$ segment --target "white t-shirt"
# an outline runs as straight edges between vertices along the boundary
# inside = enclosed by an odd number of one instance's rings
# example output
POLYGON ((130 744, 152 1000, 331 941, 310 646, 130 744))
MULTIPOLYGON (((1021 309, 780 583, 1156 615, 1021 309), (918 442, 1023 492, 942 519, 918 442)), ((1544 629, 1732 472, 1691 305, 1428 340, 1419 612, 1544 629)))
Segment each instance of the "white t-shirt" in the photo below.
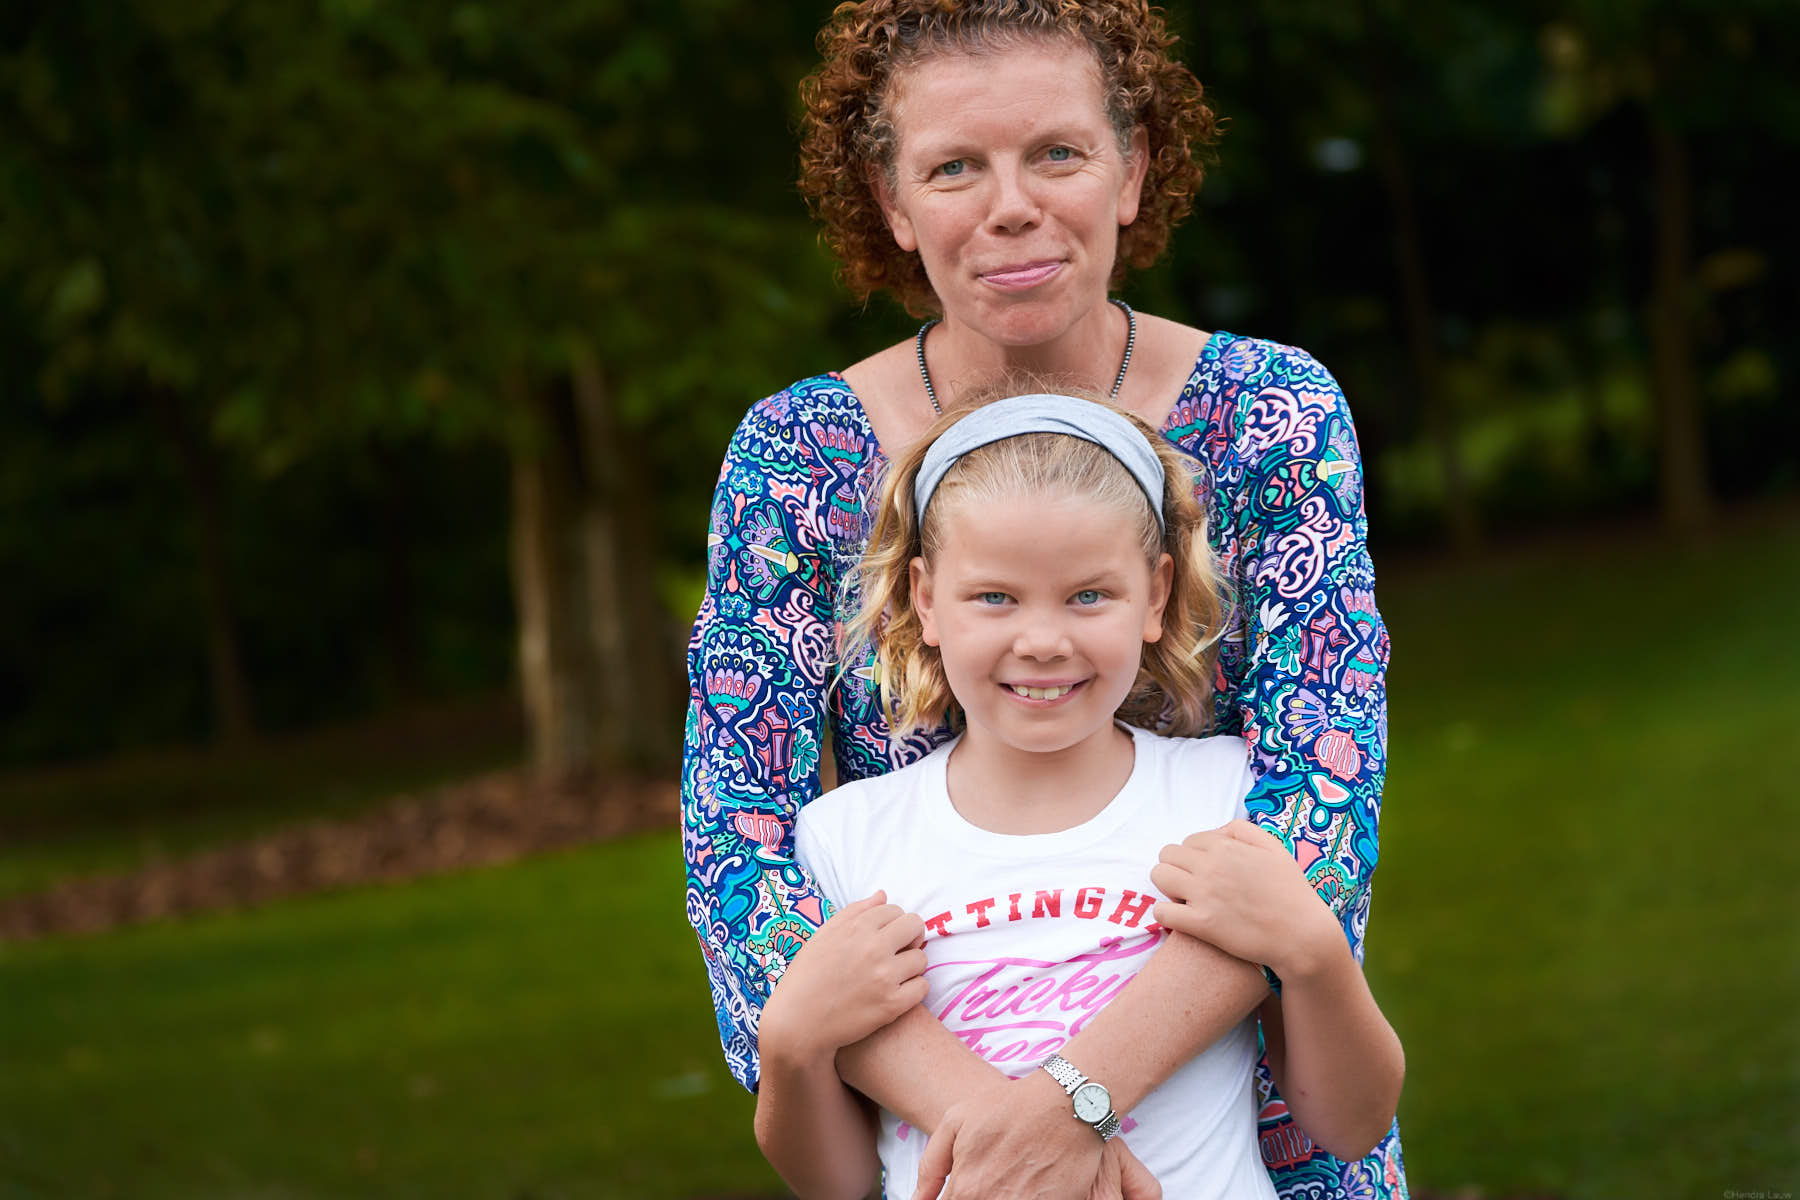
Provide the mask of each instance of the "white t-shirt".
MULTIPOLYGON (((831 899, 841 904, 885 888, 889 901, 926 919, 927 1008, 986 1060, 1016 1078, 1062 1047, 1139 971, 1163 936, 1153 921, 1149 873, 1164 845, 1246 815, 1242 800, 1255 780, 1240 738, 1170 739, 1132 728, 1134 768, 1122 790, 1100 813, 1077 827, 1042 835, 1008 835, 982 830, 958 815, 948 796, 945 772, 954 741, 904 770, 843 785, 801 809, 797 828, 797 856, 831 899)), ((1255 1019, 1250 1017, 1188 1063, 1124 1117, 1123 1135, 1172 1200, 1275 1198, 1256 1140, 1253 1070, 1257 1046, 1255 1019)), ((910 1197, 926 1138, 883 1110, 878 1141, 888 1197, 910 1197)), ((1099 1082, 1106 1083, 1105 1064, 1085 1063, 1099 1082)))

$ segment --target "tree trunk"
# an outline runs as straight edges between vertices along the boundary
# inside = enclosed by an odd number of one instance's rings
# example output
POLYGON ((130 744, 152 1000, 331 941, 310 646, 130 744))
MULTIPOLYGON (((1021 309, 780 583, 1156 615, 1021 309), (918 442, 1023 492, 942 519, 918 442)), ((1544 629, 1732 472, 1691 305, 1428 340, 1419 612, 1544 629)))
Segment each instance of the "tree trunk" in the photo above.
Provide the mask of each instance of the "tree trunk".
POLYGON ((1652 390, 1658 422, 1660 499, 1664 523, 1671 532, 1688 539, 1702 533, 1710 518, 1712 503, 1705 462, 1703 425, 1693 342, 1691 214, 1692 181, 1686 141, 1652 105, 1648 110, 1655 202, 1655 244, 1652 292, 1649 300, 1648 324, 1651 340, 1652 390))
POLYGON ((383 690, 390 701, 408 702, 420 697, 422 674, 412 547, 412 483, 405 472, 403 455, 377 443, 371 452, 377 474, 376 490, 381 561, 380 608, 383 626, 383 690))
POLYGON ((673 767, 680 730, 679 656, 656 594, 654 529, 647 517, 654 494, 646 450, 616 418, 599 364, 590 349, 579 348, 571 356, 569 384, 552 394, 533 392, 521 376, 509 384, 509 405, 532 415, 536 436, 514 451, 513 556, 520 629, 521 675, 535 766, 540 776, 557 783, 578 783, 617 765, 662 770, 673 767))
POLYGON ((150 386, 146 392, 156 427, 176 453, 195 525, 215 738, 225 744, 248 742, 255 734, 253 698, 243 660, 225 544, 223 509, 214 455, 194 431, 176 397, 161 387, 150 386))
POLYGON ((518 617, 521 685, 530 731, 532 765, 539 778, 555 786, 579 786, 592 776, 596 763, 590 644, 584 624, 588 607, 579 520, 581 484, 575 439, 570 436, 567 406, 535 389, 521 372, 510 377, 505 386, 508 408, 528 416, 528 435, 514 448, 512 461, 513 499, 512 528, 513 573, 518 617))
POLYGON ((584 525, 592 641, 599 706, 597 736, 603 758, 644 768, 673 768, 680 720, 677 653, 655 589, 654 483, 645 469, 649 452, 617 419, 597 360, 589 347, 578 347, 572 356, 572 384, 582 435, 589 490, 584 525))
POLYGON ((1386 64, 1381 51, 1383 35, 1371 0, 1362 0, 1363 42, 1373 113, 1377 164, 1390 205, 1392 252, 1400 285, 1406 341, 1426 432, 1436 447, 1445 485, 1445 513, 1451 544, 1458 553, 1467 556, 1479 548, 1481 537, 1479 521, 1457 441, 1460 423, 1442 383, 1442 371, 1436 343, 1436 315, 1430 291, 1411 168, 1396 129, 1386 64))

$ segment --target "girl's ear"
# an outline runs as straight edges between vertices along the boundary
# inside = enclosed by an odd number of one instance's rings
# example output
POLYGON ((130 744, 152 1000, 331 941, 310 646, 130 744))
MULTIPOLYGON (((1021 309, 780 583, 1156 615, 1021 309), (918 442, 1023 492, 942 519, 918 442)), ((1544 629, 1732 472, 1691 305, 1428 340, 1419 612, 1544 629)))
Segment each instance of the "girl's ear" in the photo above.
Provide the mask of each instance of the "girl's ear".
POLYGON ((1167 553, 1163 553, 1153 569, 1150 582, 1150 603, 1146 612, 1143 639, 1147 644, 1159 641, 1163 633, 1163 616, 1171 593, 1173 574, 1173 558, 1167 553))
POLYGON ((922 557, 914 557, 909 566, 911 601, 920 621, 922 641, 927 645, 938 647, 939 639, 935 618, 932 576, 922 557))

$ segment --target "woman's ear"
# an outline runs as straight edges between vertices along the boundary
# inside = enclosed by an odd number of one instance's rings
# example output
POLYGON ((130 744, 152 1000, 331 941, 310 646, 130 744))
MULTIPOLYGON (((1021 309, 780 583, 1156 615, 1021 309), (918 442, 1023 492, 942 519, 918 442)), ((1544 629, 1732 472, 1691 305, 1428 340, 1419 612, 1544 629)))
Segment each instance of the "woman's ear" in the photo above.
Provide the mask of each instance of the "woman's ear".
POLYGON ((918 242, 914 226, 904 212, 895 202, 886 174, 879 168, 871 168, 868 177, 868 184, 896 243, 903 252, 910 253, 918 251, 918 242))
POLYGON ((1129 226, 1135 219, 1139 211, 1142 190, 1148 167, 1148 141, 1147 132, 1143 126, 1134 126, 1131 134, 1129 155, 1125 163, 1125 177, 1120 191, 1117 217, 1120 227, 1129 226))
POLYGON ((1147 644, 1159 641, 1163 633, 1163 616, 1171 593, 1173 573, 1173 558, 1167 553, 1163 553, 1153 569, 1150 582, 1150 603, 1146 612, 1143 639, 1147 644))
POLYGON ((922 641, 928 646, 939 646, 939 637, 935 620, 934 599, 931 574, 923 557, 914 557, 909 566, 911 601, 920 621, 922 641))

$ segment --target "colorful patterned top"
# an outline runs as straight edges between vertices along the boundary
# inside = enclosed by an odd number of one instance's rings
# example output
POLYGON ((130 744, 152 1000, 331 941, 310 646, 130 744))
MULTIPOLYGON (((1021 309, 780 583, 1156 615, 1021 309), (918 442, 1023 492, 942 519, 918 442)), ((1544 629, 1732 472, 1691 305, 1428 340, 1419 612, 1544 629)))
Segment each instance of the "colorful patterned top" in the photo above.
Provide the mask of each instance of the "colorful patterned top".
MULTIPOLYGON (((746 1088, 757 1085, 756 1027, 761 1005, 793 954, 828 913, 825 902, 792 858, 795 813, 819 794, 822 721, 828 718, 839 780, 862 779, 918 760, 948 736, 947 729, 892 737, 880 710, 868 665, 837 663, 834 632, 857 607, 854 569, 868 540, 871 504, 885 460, 859 399, 836 373, 805 379, 753 406, 726 452, 711 513, 707 588, 688 648, 690 683, 682 789, 688 916, 702 944, 728 1066, 746 1088)), ((1358 447, 1342 391, 1327 370, 1302 349, 1217 332, 1206 344, 1161 432, 1203 465, 1196 492, 1208 508, 1214 546, 1236 594, 1220 653, 1215 731, 1244 736, 1261 780, 1246 802, 1251 819, 1283 839, 1340 918, 1359 962, 1377 852, 1377 817, 1385 760, 1388 639, 1374 603, 1358 447)), ((1259 1132, 1264 1157, 1282 1197, 1390 1197, 1407 1195, 1397 1129, 1364 1161, 1345 1164, 1311 1145, 1273 1089, 1264 1063, 1259 1069, 1259 1132)))

